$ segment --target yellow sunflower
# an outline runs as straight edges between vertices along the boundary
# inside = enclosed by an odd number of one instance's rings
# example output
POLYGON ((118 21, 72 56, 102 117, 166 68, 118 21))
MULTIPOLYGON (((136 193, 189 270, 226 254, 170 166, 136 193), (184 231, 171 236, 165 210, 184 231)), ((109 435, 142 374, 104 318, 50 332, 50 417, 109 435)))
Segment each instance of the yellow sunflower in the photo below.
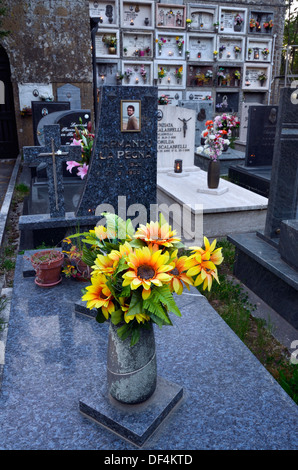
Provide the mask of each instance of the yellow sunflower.
POLYGON ((98 254, 94 262, 95 263, 92 267, 93 271, 98 271, 105 274, 110 275, 114 273, 114 262, 107 254, 106 256, 98 254))
POLYGON ((218 282, 217 270, 216 265, 222 264, 223 257, 221 252, 222 248, 215 249, 216 244, 216 240, 213 241, 211 246, 208 239, 204 236, 204 249, 200 247, 192 247, 193 252, 190 256, 186 262, 186 266, 188 269, 186 274, 192 277, 197 275, 193 285, 197 286, 203 283, 203 288, 204 290, 208 287, 209 292, 212 285, 213 277, 218 282))
POLYGON ((151 283, 156 286, 161 286, 171 281, 171 276, 167 272, 173 269, 172 265, 168 264, 169 260, 169 253, 162 254, 161 250, 153 252, 147 246, 134 251, 127 256, 127 262, 129 269, 123 276, 124 279, 123 286, 129 286, 133 291, 139 287, 143 287, 142 295, 143 299, 147 299, 151 293, 151 283))
POLYGON ((124 313, 124 319, 126 323, 128 323, 134 319, 135 317, 138 323, 143 323, 146 321, 150 321, 150 317, 144 313, 141 313, 129 315, 128 312, 129 306, 125 301, 120 298, 121 308, 124 313))
POLYGON ((175 237, 176 231, 171 229, 171 226, 166 223, 162 225, 157 221, 153 223, 151 220, 150 225, 148 222, 145 227, 142 223, 136 232, 135 238, 141 239, 148 243, 152 243, 168 247, 174 246, 172 245, 181 241, 179 238, 175 237))
POLYGON ((113 297, 110 291, 106 285, 107 279, 104 274, 98 273, 91 277, 91 285, 86 287, 87 293, 83 295, 82 300, 87 302, 87 308, 91 309, 98 308, 102 310, 102 312, 107 320, 109 316, 115 309, 113 301, 113 297))
POLYGON ((181 295, 183 291, 183 282, 188 290, 190 285, 194 284, 193 283, 192 279, 187 275, 185 271, 187 270, 185 264, 188 259, 187 256, 183 256, 177 259, 177 254, 178 250, 175 250, 172 255, 172 259, 171 263, 173 267, 170 273, 172 278, 170 284, 171 291, 175 291, 179 295, 181 295))
POLYGON ((95 235, 100 241, 105 240, 108 238, 115 238, 115 232, 112 232, 110 229, 108 232, 108 230, 105 226, 101 225, 97 225, 99 226, 95 226, 94 230, 89 230, 90 234, 95 235))
POLYGON ((123 243, 125 244, 119 246, 119 251, 117 250, 112 250, 108 255, 108 256, 112 261, 113 259, 114 267, 116 267, 120 259, 126 257, 134 250, 128 242, 123 243))

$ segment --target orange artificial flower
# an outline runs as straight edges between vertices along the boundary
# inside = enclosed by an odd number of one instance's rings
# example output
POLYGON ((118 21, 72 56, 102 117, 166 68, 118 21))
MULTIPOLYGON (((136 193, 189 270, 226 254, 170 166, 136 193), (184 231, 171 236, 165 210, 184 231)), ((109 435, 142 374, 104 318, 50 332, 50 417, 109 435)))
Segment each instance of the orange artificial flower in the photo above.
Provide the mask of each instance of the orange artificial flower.
POLYGON ((185 271, 187 270, 185 263, 187 259, 187 256, 183 256, 177 259, 177 254, 178 250, 175 250, 172 255, 173 260, 171 263, 173 267, 169 274, 170 274, 172 278, 170 284, 170 288, 172 292, 175 291, 177 295, 181 295, 183 291, 183 282, 189 290, 189 285, 193 284, 192 278, 188 277, 185 271))
POLYGON ((194 282, 194 286, 197 286, 203 283, 203 291, 208 287, 209 292, 214 278, 219 284, 216 265, 222 264, 223 258, 221 252, 222 248, 215 249, 216 244, 216 240, 213 241, 211 245, 206 237, 204 237, 204 249, 200 247, 192 247, 189 249, 193 250, 193 254, 191 254, 189 258, 186 262, 186 266, 188 269, 186 274, 191 277, 197 276, 194 282))
POLYGON ((150 244, 154 244, 161 245, 167 247, 171 247, 176 243, 181 242, 179 238, 175 237, 176 231, 171 229, 171 227, 166 223, 162 225, 158 222, 151 222, 145 225, 141 224, 135 235, 135 238, 141 239, 145 241, 146 243, 150 244))
POLYGON ((87 308, 91 309, 96 308, 101 309, 103 314, 107 320, 109 316, 115 309, 111 292, 106 285, 107 279, 103 273, 93 274, 91 280, 91 285, 86 287, 86 294, 83 295, 82 300, 87 302, 87 308))

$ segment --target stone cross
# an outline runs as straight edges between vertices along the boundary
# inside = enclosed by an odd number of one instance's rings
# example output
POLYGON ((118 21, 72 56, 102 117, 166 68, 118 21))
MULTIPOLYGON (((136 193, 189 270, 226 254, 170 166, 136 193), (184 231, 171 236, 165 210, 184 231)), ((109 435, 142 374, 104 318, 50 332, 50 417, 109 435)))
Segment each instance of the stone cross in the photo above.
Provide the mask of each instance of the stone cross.
POLYGON ((23 154, 24 162, 38 165, 41 163, 46 163, 46 168, 48 183, 48 188, 50 211, 50 217, 52 218, 65 216, 64 194, 63 175, 63 164, 67 161, 80 161, 82 153, 80 146, 61 145, 60 124, 50 125, 44 126, 45 146, 23 147, 23 154))

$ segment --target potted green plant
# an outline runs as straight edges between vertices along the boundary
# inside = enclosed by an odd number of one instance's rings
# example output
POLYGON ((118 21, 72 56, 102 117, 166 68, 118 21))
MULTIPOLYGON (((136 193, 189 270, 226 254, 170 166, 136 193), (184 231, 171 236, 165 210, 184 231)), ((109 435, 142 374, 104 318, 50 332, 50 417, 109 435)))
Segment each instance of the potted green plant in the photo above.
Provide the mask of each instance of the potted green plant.
POLYGON ((215 33, 216 32, 218 32, 219 28, 219 22, 215 22, 216 23, 213 23, 215 33))
POLYGON ((104 42, 108 49, 108 53, 111 54, 116 54, 117 43, 117 39, 116 36, 106 36, 104 35, 102 39, 103 43, 104 42))
POLYGON ((31 256, 30 260, 33 267, 36 272, 35 281, 36 284, 41 287, 51 287, 61 282, 61 271, 64 260, 64 255, 61 251, 54 249, 49 249, 36 252, 31 256))
POLYGON ((266 76, 265 72, 260 72, 258 76, 258 80, 260 81, 261 85, 262 86, 263 86, 267 78, 267 74, 266 76))
POLYGON ((63 251, 66 256, 64 263, 63 269, 62 271, 67 278, 73 278, 77 280, 85 282, 90 281, 91 272, 91 268, 83 261, 84 251, 84 245, 78 235, 74 234, 69 236, 62 241, 71 246, 63 251), (76 238, 77 240, 76 244, 71 241, 71 238, 76 238))

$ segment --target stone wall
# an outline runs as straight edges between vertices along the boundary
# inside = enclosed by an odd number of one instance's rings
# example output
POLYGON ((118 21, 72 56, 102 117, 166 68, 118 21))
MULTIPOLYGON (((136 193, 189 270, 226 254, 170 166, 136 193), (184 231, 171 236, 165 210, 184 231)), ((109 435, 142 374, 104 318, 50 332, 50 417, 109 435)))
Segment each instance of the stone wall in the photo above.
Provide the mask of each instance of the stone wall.
POLYGON ((19 83, 52 84, 54 99, 58 98, 56 92, 58 84, 70 83, 79 87, 81 91, 81 97, 82 107, 92 109, 93 99, 93 79, 89 11, 89 2, 85 0, 29 0, 25 1, 5 0, 5 4, 7 8, 7 14, 3 22, 3 27, 11 32, 8 36, 1 41, 10 59, 11 75, 14 92, 15 108, 20 148, 25 145, 33 145, 32 119, 22 118, 20 114, 19 91, 19 83))

